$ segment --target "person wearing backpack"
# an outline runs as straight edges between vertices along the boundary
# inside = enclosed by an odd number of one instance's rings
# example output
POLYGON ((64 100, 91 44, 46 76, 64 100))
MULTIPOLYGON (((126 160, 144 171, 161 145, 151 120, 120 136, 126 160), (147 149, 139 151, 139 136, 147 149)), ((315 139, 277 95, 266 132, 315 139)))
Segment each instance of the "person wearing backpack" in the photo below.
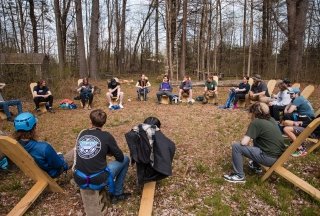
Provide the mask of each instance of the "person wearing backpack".
POLYGON ((14 120, 14 126, 15 130, 14 137, 24 148, 33 158, 39 167, 43 170, 47 172, 50 177, 55 178, 59 177, 62 173, 67 171, 72 166, 73 162, 74 149, 70 150, 67 154, 63 155, 56 152, 50 144, 44 141, 39 141, 35 140, 36 134, 36 130, 37 120, 34 115, 28 112, 25 112, 18 115, 14 120))
POLYGON ((73 168, 74 172, 74 180, 82 189, 101 190, 108 186, 112 203, 127 199, 132 194, 124 192, 123 187, 129 164, 129 157, 124 155, 113 136, 109 132, 101 130, 107 119, 107 115, 102 109, 97 109, 90 112, 91 127, 80 132, 76 141, 75 160, 73 168), (106 157, 109 156, 113 156, 116 160, 107 162, 106 157))

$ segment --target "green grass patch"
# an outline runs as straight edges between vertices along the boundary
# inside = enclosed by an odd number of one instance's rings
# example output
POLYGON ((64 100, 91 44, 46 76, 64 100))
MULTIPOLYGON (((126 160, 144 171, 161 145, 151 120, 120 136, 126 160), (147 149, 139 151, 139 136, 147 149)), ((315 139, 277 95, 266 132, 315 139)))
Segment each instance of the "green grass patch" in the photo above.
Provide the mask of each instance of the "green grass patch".
POLYGON ((195 164, 196 171, 201 174, 210 173, 210 167, 205 164, 201 161, 197 161, 195 164))
POLYGON ((214 215, 230 215, 231 213, 231 208, 227 205, 222 202, 222 196, 220 192, 217 193, 211 196, 207 197, 204 199, 204 203, 208 206, 212 207, 214 211, 214 215))

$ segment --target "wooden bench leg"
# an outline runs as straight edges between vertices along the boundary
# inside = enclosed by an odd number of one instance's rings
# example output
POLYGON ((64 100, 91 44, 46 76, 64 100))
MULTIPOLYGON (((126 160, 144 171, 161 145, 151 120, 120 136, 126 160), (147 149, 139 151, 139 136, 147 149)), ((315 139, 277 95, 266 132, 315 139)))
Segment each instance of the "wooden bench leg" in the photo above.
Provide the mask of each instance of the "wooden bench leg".
POLYGON ((139 212, 139 216, 150 216, 152 215, 152 211, 154 198, 156 182, 154 180, 153 182, 149 182, 145 184, 144 185, 141 201, 140 206, 139 212))
POLYGON ((170 100, 168 96, 164 95, 163 96, 162 94, 160 103, 163 104, 169 104, 170 102, 170 100))
POLYGON ((9 213, 7 216, 18 216, 23 215, 32 204, 47 186, 49 184, 46 182, 41 180, 37 182, 28 192, 20 201, 9 213))
POLYGON ((106 215, 107 208, 108 204, 108 200, 107 197, 106 190, 94 191, 96 190, 88 190, 80 189, 80 191, 84 207, 86 215, 89 216, 102 216, 106 215))

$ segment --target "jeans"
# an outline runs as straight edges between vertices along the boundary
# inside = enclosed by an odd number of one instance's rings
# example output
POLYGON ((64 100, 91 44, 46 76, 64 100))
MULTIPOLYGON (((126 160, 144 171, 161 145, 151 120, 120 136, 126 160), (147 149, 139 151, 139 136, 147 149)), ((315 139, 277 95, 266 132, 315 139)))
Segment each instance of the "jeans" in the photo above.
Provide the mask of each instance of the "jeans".
POLYGON ((0 102, 0 107, 5 113, 7 117, 7 118, 11 118, 11 114, 9 110, 9 107, 12 106, 17 106, 18 114, 22 113, 23 112, 22 109, 22 104, 20 100, 8 100, 10 101, 6 101, 0 102))
POLYGON ((168 91, 164 91, 160 90, 160 91, 156 93, 157 98, 160 103, 161 97, 163 95, 165 95, 169 97, 170 102, 172 102, 172 101, 174 94, 172 92, 168 91))
POLYGON ((138 88, 137 90, 138 98, 139 100, 141 95, 142 95, 145 101, 146 99, 147 101, 147 94, 150 92, 148 88, 142 88, 144 89, 138 88))
POLYGON ((81 102, 83 105, 83 107, 88 99, 88 101, 89 105, 91 106, 93 99, 93 94, 91 93, 85 92, 81 92, 80 95, 81 102))
POLYGON ((128 156, 124 156, 124 158, 123 162, 115 161, 113 161, 107 164, 107 166, 110 170, 112 174, 115 181, 115 191, 114 195, 121 195, 123 192, 123 187, 126 174, 128 169, 129 163, 129 158, 128 156))
POLYGON ((36 109, 40 108, 39 107, 40 102, 49 102, 49 108, 52 108, 53 101, 53 97, 54 96, 50 95, 46 98, 42 97, 35 97, 34 100, 35 106, 36 104, 36 109))
POLYGON ((271 166, 276 162, 277 158, 271 157, 262 152, 263 151, 259 148, 254 146, 246 146, 239 144, 233 144, 232 147, 232 160, 234 172, 240 176, 240 177, 244 177, 245 175, 243 171, 243 156, 253 160, 254 162, 254 166, 258 167, 260 163, 261 164, 269 167, 271 166))
POLYGON ((280 112, 283 112, 286 106, 283 106, 273 105, 269 107, 270 109, 270 113, 273 118, 278 121, 280 120, 280 112))
POLYGON ((245 95, 247 94, 244 93, 236 93, 234 101, 234 105, 235 103, 236 105, 240 98, 241 99, 245 99, 245 95))

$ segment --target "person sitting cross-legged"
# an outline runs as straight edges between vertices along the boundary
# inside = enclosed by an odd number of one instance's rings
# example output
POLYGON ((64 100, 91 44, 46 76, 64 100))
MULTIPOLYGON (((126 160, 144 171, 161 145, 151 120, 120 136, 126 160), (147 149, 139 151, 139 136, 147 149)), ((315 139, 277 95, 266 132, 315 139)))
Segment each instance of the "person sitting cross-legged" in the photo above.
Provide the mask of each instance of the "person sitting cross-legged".
POLYGON ((50 144, 44 141, 36 141, 36 130, 37 120, 34 115, 28 112, 25 112, 18 115, 14 120, 14 126, 15 130, 14 137, 24 148, 33 158, 39 167, 43 170, 47 172, 49 176, 53 178, 57 178, 64 172, 68 170, 73 165, 73 161, 74 149, 71 150, 64 155, 57 153, 50 144))
POLYGON ((184 78, 179 87, 179 99, 180 103, 181 101, 182 94, 188 94, 188 102, 192 102, 192 83, 191 78, 187 75, 185 75, 184 78))
POLYGON ((141 94, 143 96, 143 100, 146 101, 147 99, 147 95, 150 91, 149 88, 151 85, 148 79, 145 75, 146 74, 141 74, 141 78, 138 80, 136 84, 138 96, 138 100, 142 99, 140 98, 141 94))
POLYGON ((112 78, 108 84, 108 92, 106 94, 107 100, 109 104, 109 108, 112 108, 113 105, 112 100, 113 97, 116 97, 116 101, 119 101, 119 106, 122 110, 123 106, 123 103, 122 105, 124 94, 121 90, 120 85, 118 78, 112 78))
POLYGON ((46 85, 46 81, 44 80, 40 80, 34 88, 33 91, 33 99, 36 106, 36 111, 39 112, 40 110, 40 102, 47 102, 48 104, 49 105, 45 107, 47 108, 49 112, 54 113, 54 111, 52 107, 53 105, 53 97, 51 92, 47 86, 46 85))
POLYGON ((203 104, 209 103, 208 102, 209 96, 212 95, 216 100, 217 98, 217 82, 214 80, 212 75, 211 75, 209 76, 208 77, 206 83, 205 81, 204 95, 203 104))
POLYGON ((132 194, 128 193, 124 193, 123 187, 129 164, 129 157, 124 155, 113 136, 109 132, 101 130, 105 124, 107 119, 107 115, 102 109, 97 109, 90 112, 91 127, 80 132, 76 141, 76 151, 74 167, 73 166, 74 174, 74 181, 83 189, 101 190, 108 186, 109 191, 111 194, 111 199, 112 203, 116 203, 118 201, 127 199, 132 194), (116 159, 113 161, 107 162, 107 156, 112 156, 116 159))
POLYGON ((159 86, 159 90, 156 94, 158 102, 159 103, 161 102, 161 98, 164 94, 165 95, 169 97, 170 104, 171 103, 174 96, 174 94, 172 92, 172 87, 170 83, 168 75, 164 75, 163 77, 163 81, 161 82, 159 86))
POLYGON ((1 94, 1 90, 7 85, 4 83, 0 83, 0 109, 4 109, 3 110, 6 115, 7 119, 7 121, 13 121, 13 119, 9 109, 10 106, 17 106, 18 114, 22 113, 22 105, 21 101, 16 99, 14 100, 4 100, 3 96, 1 94))
POLYGON ((261 102, 257 102, 251 106, 249 111, 252 115, 252 120, 249 126, 245 135, 239 143, 232 145, 232 155, 233 173, 224 175, 224 180, 235 183, 241 182, 245 182, 245 174, 243 170, 243 155, 253 161, 249 163, 249 167, 256 173, 260 173, 262 172, 261 168, 259 164, 261 164, 269 167, 273 165, 285 150, 284 140, 281 133, 276 121, 271 117, 268 105, 261 102), (253 139, 253 146, 249 146, 250 139, 253 139))
POLYGON ((77 91, 81 93, 80 94, 81 104, 82 108, 85 108, 86 101, 88 101, 88 110, 90 110, 92 105, 93 97, 94 88, 93 87, 89 82, 88 78, 83 78, 83 80, 78 87, 77 91))

